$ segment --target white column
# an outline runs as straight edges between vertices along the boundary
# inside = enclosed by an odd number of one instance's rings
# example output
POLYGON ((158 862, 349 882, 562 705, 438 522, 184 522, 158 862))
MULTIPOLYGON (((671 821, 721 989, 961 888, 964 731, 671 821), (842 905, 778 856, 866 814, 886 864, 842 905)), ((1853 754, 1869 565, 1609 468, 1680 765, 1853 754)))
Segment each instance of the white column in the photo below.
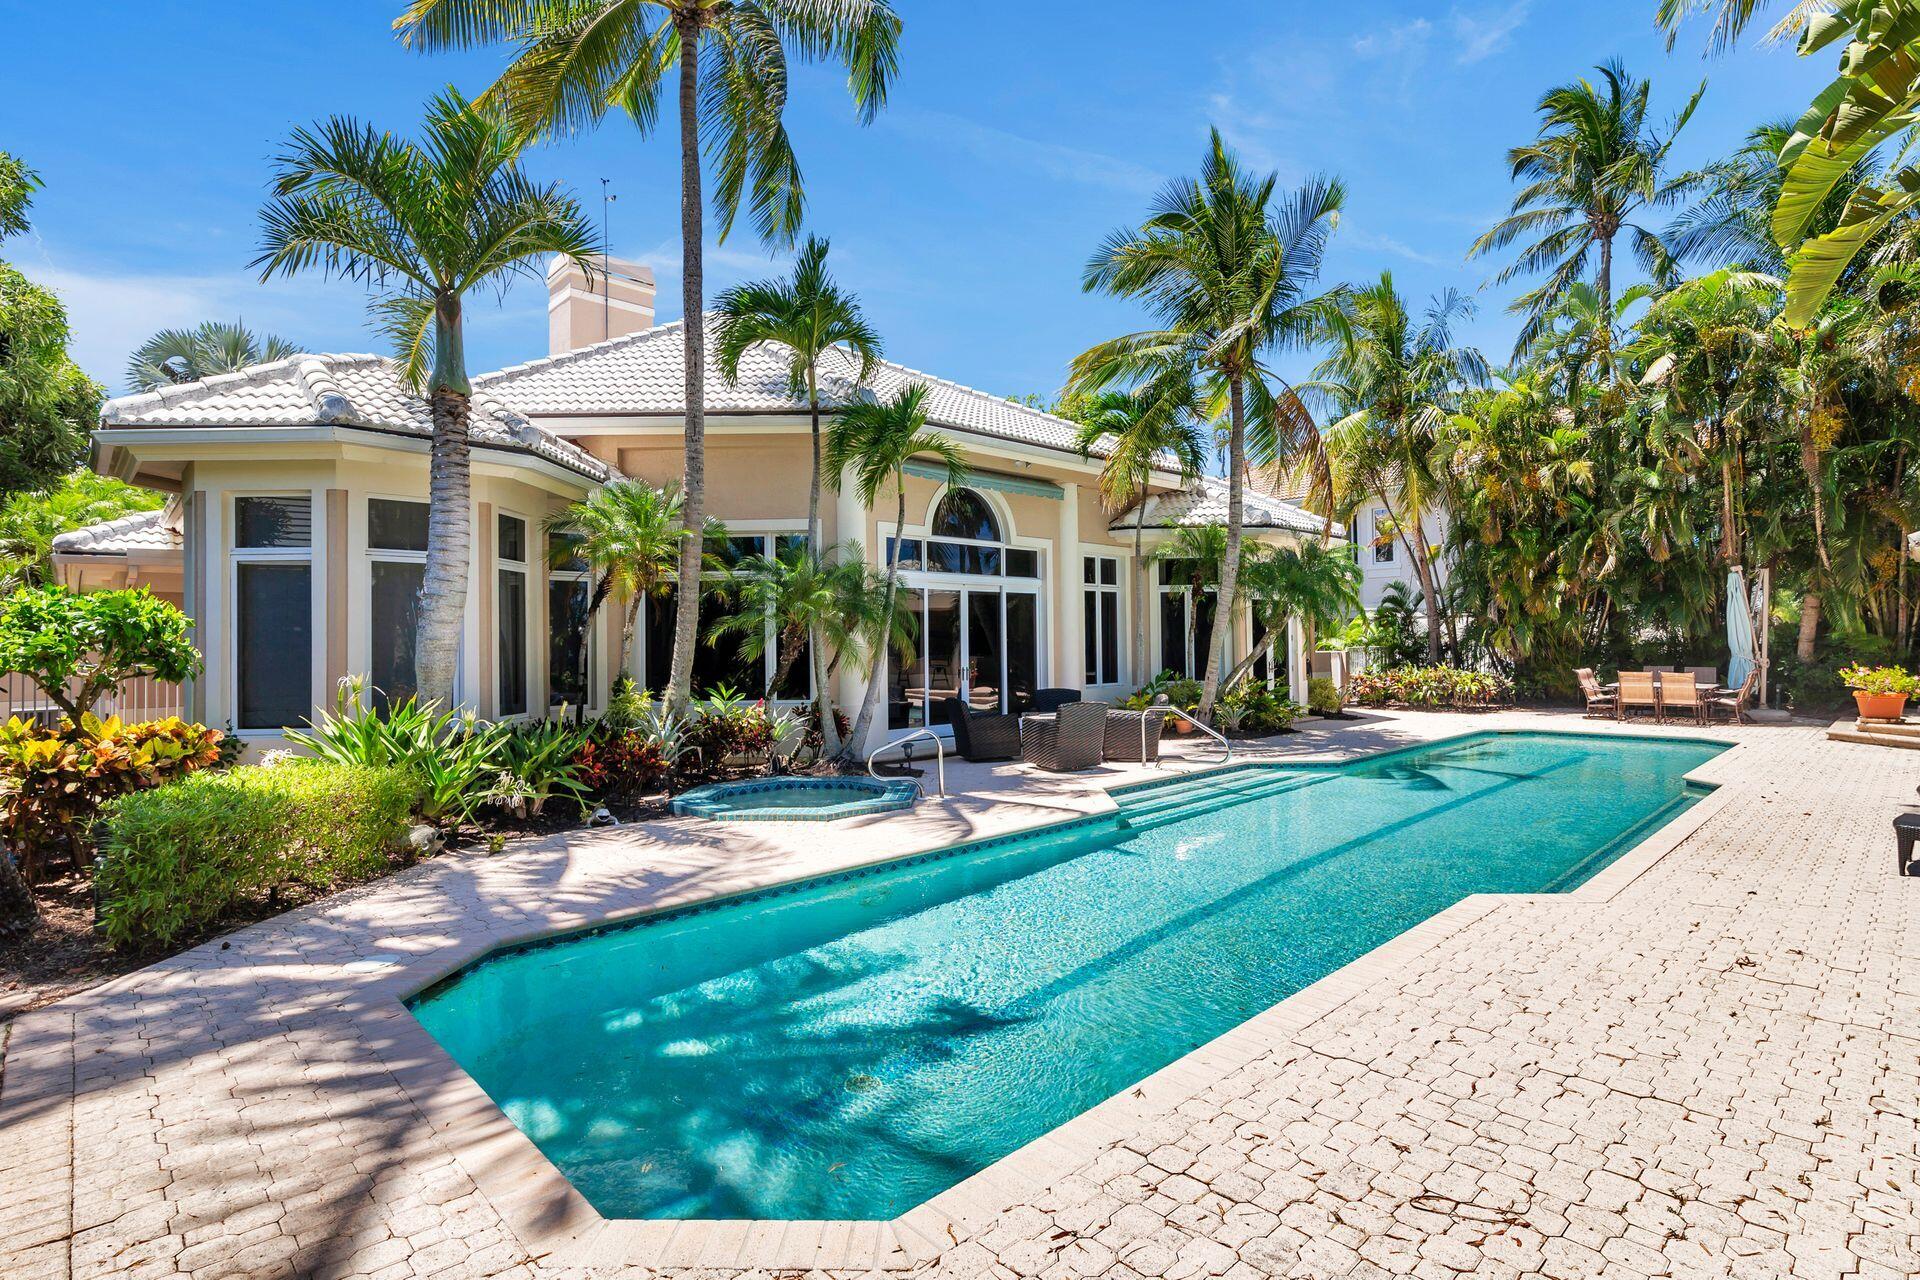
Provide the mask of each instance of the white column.
POLYGON ((1085 682, 1082 595, 1083 571, 1079 532, 1079 484, 1067 482, 1060 505, 1057 540, 1054 623, 1053 668, 1047 682, 1050 687, 1081 688, 1085 682))
MULTIPOLYGON (((865 508, 849 476, 836 495, 837 536, 841 544, 857 539, 869 564, 884 564, 884 540, 890 530, 882 528, 877 539, 870 539, 865 508)), ((833 692, 837 709, 846 715, 850 725, 858 719, 860 702, 866 691, 868 675, 847 662, 841 665, 833 692)), ((862 754, 880 741, 884 741, 886 729, 883 712, 876 712, 874 733, 869 744, 862 744, 862 754)))
POLYGON ((1287 643, 1289 678, 1289 699, 1304 706, 1307 700, 1308 679, 1310 674, 1304 627, 1298 616, 1290 616, 1287 625, 1287 643))

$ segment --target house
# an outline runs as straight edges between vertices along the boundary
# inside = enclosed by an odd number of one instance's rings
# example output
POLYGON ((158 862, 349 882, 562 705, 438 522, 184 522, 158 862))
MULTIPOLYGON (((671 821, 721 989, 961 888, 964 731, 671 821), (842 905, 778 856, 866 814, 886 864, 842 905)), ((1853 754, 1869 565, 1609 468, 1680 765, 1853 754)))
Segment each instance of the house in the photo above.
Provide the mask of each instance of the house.
MULTIPOLYGON (((414 609, 425 557, 429 413, 385 358, 369 355, 303 355, 107 403, 94 444, 97 470, 170 494, 165 509, 65 536, 55 551, 62 580, 85 587, 149 582, 191 615, 206 671, 184 691, 186 713, 266 746, 328 704, 341 677, 362 673, 389 697, 409 689, 414 609)), ((934 465, 908 467, 905 528, 893 528, 894 495, 867 510, 850 489, 822 497, 827 543, 857 541, 874 564, 900 538, 907 607, 920 622, 920 655, 889 672, 886 713, 870 746, 942 720, 941 700, 957 695, 978 709, 1019 708, 1036 688, 1068 685, 1104 699, 1124 696, 1162 668, 1198 674, 1215 630, 1212 605, 1181 588, 1178 566, 1156 563, 1142 595, 1133 575, 1134 522, 1149 553, 1181 527, 1225 520, 1226 482, 1156 474, 1147 501, 1124 513, 1103 510, 1097 486, 1101 459, 1076 450, 1074 424, 1011 401, 887 361, 861 389, 829 366, 822 390, 830 404, 925 383, 931 427, 959 443, 970 471, 965 486, 949 488, 934 465), (1146 627, 1148 661, 1133 670, 1129 636, 1146 627)), ((614 261, 592 283, 568 263, 550 270, 550 355, 473 379, 473 560, 455 697, 487 719, 539 716, 562 702, 598 711, 611 684, 617 608, 588 617, 589 570, 549 543, 545 522, 567 504, 620 477, 677 483, 683 470, 681 325, 653 323, 653 282, 645 267, 614 261)), ((789 394, 782 353, 760 348, 745 359, 737 385, 707 369, 707 511, 727 526, 727 557, 775 551, 804 534, 811 467, 805 406, 789 394)), ((806 664, 775 690, 771 657, 747 661, 735 646, 702 644, 694 662, 696 693, 724 685, 747 695, 797 701, 808 695, 806 664)), ((1268 677, 1303 695, 1297 624, 1286 637, 1255 636, 1245 612, 1221 633, 1232 659, 1265 645, 1268 677)), ((646 601, 630 670, 646 686, 663 685, 671 656, 672 597, 646 601)), ((1320 535, 1319 519, 1271 495, 1247 494, 1248 536, 1273 543, 1320 535)), ((843 670, 837 697, 852 706, 863 682, 843 670)))

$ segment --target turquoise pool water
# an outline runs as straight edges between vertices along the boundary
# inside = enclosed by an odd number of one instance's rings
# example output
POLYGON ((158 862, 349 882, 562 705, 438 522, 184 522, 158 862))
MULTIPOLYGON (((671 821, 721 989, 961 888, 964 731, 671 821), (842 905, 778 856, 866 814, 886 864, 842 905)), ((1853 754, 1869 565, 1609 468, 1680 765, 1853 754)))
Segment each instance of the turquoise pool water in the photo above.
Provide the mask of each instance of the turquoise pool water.
POLYGON ((884 1220, 910 1208, 1470 893, 1569 890, 1696 799, 1682 776, 1725 748, 1709 742, 1515 733, 1479 735, 1338 767, 1260 767, 1119 795, 1123 813, 501 953, 426 991, 412 1005, 423 1024, 604 1216, 884 1220))

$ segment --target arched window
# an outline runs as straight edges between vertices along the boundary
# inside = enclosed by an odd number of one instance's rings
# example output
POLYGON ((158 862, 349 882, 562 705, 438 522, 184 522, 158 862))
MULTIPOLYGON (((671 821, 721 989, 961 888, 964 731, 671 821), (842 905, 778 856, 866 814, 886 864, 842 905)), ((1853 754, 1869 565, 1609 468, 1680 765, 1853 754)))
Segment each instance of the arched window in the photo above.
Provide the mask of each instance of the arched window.
POLYGON ((979 494, 967 489, 953 489, 943 497, 936 511, 931 529, 932 536, 966 539, 985 542, 1000 542, 1002 538, 998 523, 986 501, 979 494))

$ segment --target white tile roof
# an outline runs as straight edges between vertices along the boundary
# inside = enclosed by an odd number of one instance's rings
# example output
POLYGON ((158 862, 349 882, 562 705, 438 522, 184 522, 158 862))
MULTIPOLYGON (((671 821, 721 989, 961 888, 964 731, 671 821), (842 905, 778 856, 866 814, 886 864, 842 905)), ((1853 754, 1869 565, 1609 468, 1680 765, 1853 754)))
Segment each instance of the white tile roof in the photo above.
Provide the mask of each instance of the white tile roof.
MULTIPOLYGON (((1142 521, 1146 529, 1166 529, 1226 523, 1229 491, 1227 480, 1207 475, 1182 492, 1155 495, 1147 501, 1142 521)), ((1322 518, 1246 485, 1243 489, 1243 527, 1256 530, 1275 529, 1318 534, 1326 527, 1322 518)), ((1113 533, 1132 532, 1135 517, 1130 511, 1114 520, 1110 526, 1113 533)), ((1332 525, 1333 536, 1345 536, 1338 521, 1332 525)))
POLYGON ((169 508, 134 513, 101 523, 56 535, 52 542, 52 549, 56 554, 81 555, 123 555, 157 551, 179 551, 183 545, 183 535, 169 503, 169 508))
MULTIPOLYGON (((684 413, 683 323, 677 321, 477 377, 474 385, 496 391, 529 417, 672 415, 684 413)), ((928 386, 928 419, 935 425, 1077 454, 1075 423, 996 395, 932 376, 890 361, 880 361, 865 389, 885 399, 913 382, 928 386)), ((805 401, 788 393, 786 347, 765 343, 750 350, 742 360, 737 384, 727 382, 717 366, 712 338, 716 317, 709 316, 705 407, 709 414, 804 413, 805 401)), ((823 368, 822 401, 830 406, 845 403, 855 394, 853 357, 837 351, 838 361, 823 368)), ((1106 452, 1096 445, 1093 456, 1106 452)))
MULTIPOLYGON (((389 358, 367 354, 301 354, 227 374, 107 401, 102 410, 102 426, 148 427, 287 426, 340 425, 431 436, 429 405, 408 387, 389 358)), ((534 454, 595 480, 609 479, 611 469, 575 446, 536 427, 500 399, 476 386, 470 429, 474 444, 534 454)))

